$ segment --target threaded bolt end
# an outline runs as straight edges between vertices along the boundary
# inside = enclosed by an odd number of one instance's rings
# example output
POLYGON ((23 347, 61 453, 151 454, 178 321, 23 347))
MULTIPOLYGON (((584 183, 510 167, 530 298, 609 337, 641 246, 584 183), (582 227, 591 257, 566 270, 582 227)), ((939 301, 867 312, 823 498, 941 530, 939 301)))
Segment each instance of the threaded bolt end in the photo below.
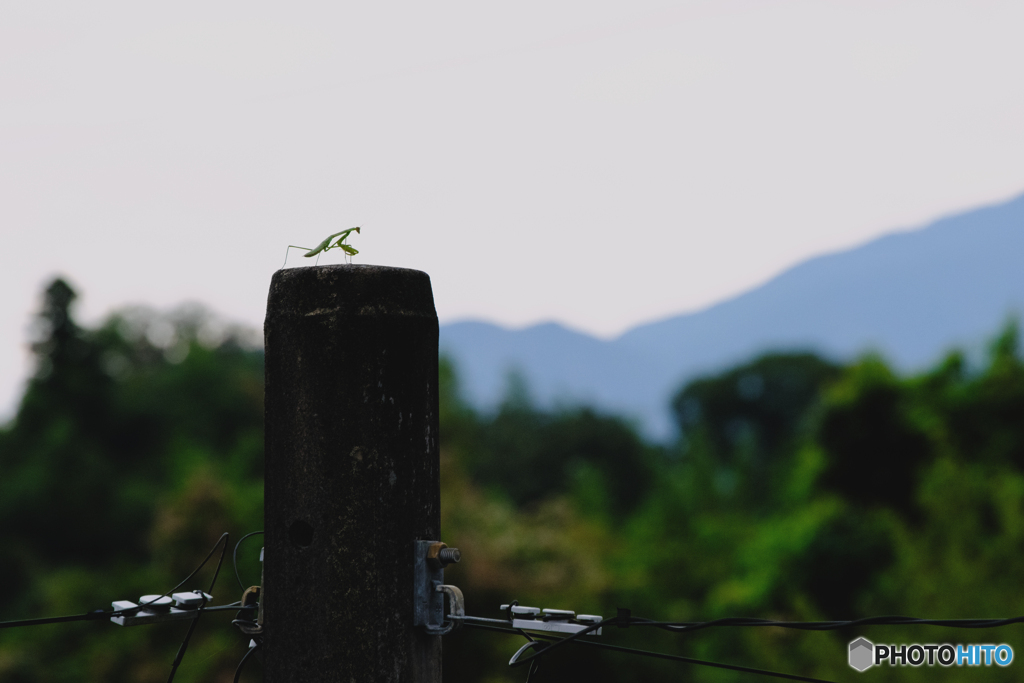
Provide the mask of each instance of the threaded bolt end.
POLYGON ((456 548, 443 548, 438 555, 438 559, 442 566, 443 566, 453 563, 457 563, 460 561, 461 557, 460 551, 456 548))

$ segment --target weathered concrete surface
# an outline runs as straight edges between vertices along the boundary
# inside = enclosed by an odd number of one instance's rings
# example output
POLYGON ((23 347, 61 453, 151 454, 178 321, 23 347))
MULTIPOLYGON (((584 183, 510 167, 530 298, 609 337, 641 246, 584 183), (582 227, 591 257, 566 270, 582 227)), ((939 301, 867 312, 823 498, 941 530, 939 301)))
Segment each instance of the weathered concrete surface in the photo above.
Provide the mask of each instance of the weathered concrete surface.
POLYGON ((438 324, 428 275, 419 271, 363 265, 336 265, 280 270, 272 278, 265 325, 266 363, 265 547, 265 679, 268 683, 387 682, 440 683, 441 638, 425 636, 412 626, 412 541, 439 538, 438 380, 438 324))

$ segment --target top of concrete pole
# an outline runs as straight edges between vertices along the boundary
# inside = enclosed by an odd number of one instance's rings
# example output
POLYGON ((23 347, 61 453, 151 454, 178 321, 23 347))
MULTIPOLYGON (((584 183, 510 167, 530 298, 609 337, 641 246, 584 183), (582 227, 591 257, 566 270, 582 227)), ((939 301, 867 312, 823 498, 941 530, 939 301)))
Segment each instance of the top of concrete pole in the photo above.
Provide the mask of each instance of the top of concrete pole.
POLYGON ((440 520, 438 417, 438 327, 428 275, 416 270, 362 265, 330 265, 279 270, 272 278, 265 326, 266 352, 265 561, 264 566, 265 676, 268 683, 440 683, 441 639, 413 625, 413 541, 438 539, 440 520))
POLYGON ((418 270, 374 265, 339 264, 335 265, 297 267, 279 270, 274 273, 270 287, 267 315, 308 315, 328 314, 349 315, 369 315, 436 316, 428 274, 418 270), (278 306, 282 297, 289 299, 287 307, 278 306))

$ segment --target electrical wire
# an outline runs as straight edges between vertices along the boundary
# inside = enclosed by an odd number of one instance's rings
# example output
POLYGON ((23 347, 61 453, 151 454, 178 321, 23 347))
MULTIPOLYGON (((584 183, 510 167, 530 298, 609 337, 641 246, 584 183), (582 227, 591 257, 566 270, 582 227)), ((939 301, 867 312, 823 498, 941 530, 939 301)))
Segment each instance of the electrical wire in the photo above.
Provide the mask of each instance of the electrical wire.
MULTIPOLYGON (((589 626, 582 632, 571 636, 583 635, 603 626, 641 626, 654 627, 673 632, 687 632, 717 627, 772 627, 814 631, 825 631, 867 626, 888 625, 926 625, 953 628, 979 629, 996 628, 1020 623, 1024 623, 1024 616, 1008 618, 988 619, 934 619, 899 616, 882 616, 868 617, 855 620, 806 622, 782 621, 748 618, 729 618, 700 622, 668 622, 645 619, 626 615, 609 618, 589 626)), ((465 617, 452 617, 466 622, 508 624, 508 620, 491 619, 467 616, 465 617)))
MULTIPOLYGON (((196 569, 177 585, 158 597, 148 602, 139 604, 138 607, 140 608, 148 606, 156 602, 162 598, 170 595, 179 588, 183 586, 197 574, 203 568, 213 555, 220 544, 229 534, 225 531, 211 549, 208 554, 196 569)), ((226 550, 226 542, 222 552, 221 561, 223 561, 223 555, 226 550)), ((219 564, 217 572, 219 573, 219 564)))
MULTIPOLYGON (((534 634, 538 637, 553 641, 550 645, 526 656, 510 661, 511 667, 531 663, 531 671, 534 662, 554 649, 572 641, 579 644, 647 656, 795 680, 818 681, 817 679, 699 660, 673 655, 633 649, 581 640, 582 636, 589 634, 605 626, 627 627, 631 626, 654 627, 678 633, 717 627, 775 627, 814 631, 824 631, 876 625, 928 625, 955 628, 994 628, 1024 622, 1024 616, 1001 619, 925 619, 901 616, 880 616, 842 621, 793 622, 746 618, 729 618, 700 622, 664 622, 632 617, 629 610, 619 609, 619 615, 585 627, 579 631, 566 637, 557 637, 534 634)), ((460 617, 466 626, 519 634, 528 637, 522 629, 509 629, 510 621, 469 616, 460 617)))
POLYGON ((258 644, 249 649, 246 653, 241 659, 238 665, 234 676, 233 683, 239 683, 241 673, 245 664, 247 660, 260 645, 258 644))
MULTIPOLYGON (((518 630, 519 635, 523 636, 529 642, 515 654, 510 662, 516 659, 519 654, 529 647, 537 647, 541 649, 545 646, 540 642, 533 639, 529 634, 522 630, 518 630)), ((529 683, 533 676, 539 668, 540 663, 540 659, 535 659, 530 665, 525 683, 529 683)))
POLYGON ((241 589, 245 591, 247 587, 243 584, 238 570, 237 559, 237 552, 239 547, 243 541, 252 536, 257 535, 264 534, 263 530, 248 533, 241 537, 234 547, 233 556, 233 565, 236 578, 241 589))
MULTIPOLYGON (((111 617, 124 616, 128 613, 136 610, 114 610, 108 611, 98 610, 82 614, 53 617, 38 618, 0 622, 0 629, 9 628, 81 621, 102 621, 111 617)), ((247 610, 256 609, 255 605, 240 607, 237 602, 227 605, 208 606, 203 610, 206 612, 247 610)))
POLYGON ((856 627, 880 625, 926 625, 955 628, 979 629, 1000 627, 1024 622, 1024 617, 1017 617, 1001 619, 928 619, 900 616, 875 616, 855 620, 839 621, 797 622, 778 621, 746 618, 727 618, 704 622, 661 622, 634 618, 630 620, 629 625, 652 626, 675 632, 683 632, 715 627, 731 626, 744 627, 774 627, 815 631, 825 631, 856 627))
MULTIPOLYGON (((201 564, 180 583, 159 597, 139 605, 131 610, 93 611, 84 614, 0 622, 0 628, 5 628, 89 620, 99 620, 114 616, 121 616, 152 604, 183 586, 203 568, 223 542, 219 559, 207 593, 212 595, 226 552, 229 535, 226 531, 218 540, 201 564)), ((172 665, 168 683, 172 683, 177 670, 183 658, 200 617, 204 611, 213 611, 249 609, 251 607, 239 607, 239 602, 206 608, 207 597, 204 595, 172 665)))
POLYGON ((77 621, 100 620, 104 620, 111 616, 116 616, 118 612, 97 610, 97 611, 76 615, 15 620, 0 622, 0 629, 61 623, 77 621))
MULTIPOLYGON (((172 683, 179 666, 187 649, 192 636, 205 607, 207 599, 203 594, 201 603, 197 610, 196 615, 191 622, 185 637, 180 646, 174 661, 172 667, 167 683, 172 683)), ((229 534, 224 532, 202 564, 206 565, 205 563, 216 549, 217 545, 224 541, 220 556, 212 579, 207 593, 212 595, 213 590, 220 572, 226 552, 227 546, 229 539, 229 534)), ((196 572, 192 572, 194 577, 196 572)))
MULTIPOLYGON (((832 683, 826 680, 753 668, 714 662, 676 655, 629 648, 591 641, 573 641, 577 644, 642 656, 681 662, 785 679, 813 683, 832 683)), ((530 656, 521 658, 511 666, 517 666, 529 663, 533 666, 540 657, 549 654, 551 650, 571 640, 571 638, 561 638, 533 633, 537 637, 554 642, 530 656)), ((488 624, 466 622, 465 626, 519 635, 522 635, 518 629, 502 628, 488 624)))
MULTIPOLYGON (((6 621, 0 622, 0 629, 71 622, 78 621, 105 620, 111 617, 124 616, 134 612, 138 609, 152 604, 161 598, 168 596, 184 585, 198 573, 206 564, 216 551, 221 542, 227 534, 223 534, 199 566, 177 585, 155 599, 128 610, 96 610, 82 614, 6 621)), ((255 606, 237 607, 238 602, 227 605, 212 606, 203 608, 205 612, 247 609, 253 609, 255 606)))
POLYGON ((198 610, 196 615, 191 621, 185 637, 180 646, 177 654, 172 664, 172 668, 168 679, 168 683, 172 683, 175 675, 187 649, 189 642, 196 627, 205 604, 205 595, 203 601, 198 610))

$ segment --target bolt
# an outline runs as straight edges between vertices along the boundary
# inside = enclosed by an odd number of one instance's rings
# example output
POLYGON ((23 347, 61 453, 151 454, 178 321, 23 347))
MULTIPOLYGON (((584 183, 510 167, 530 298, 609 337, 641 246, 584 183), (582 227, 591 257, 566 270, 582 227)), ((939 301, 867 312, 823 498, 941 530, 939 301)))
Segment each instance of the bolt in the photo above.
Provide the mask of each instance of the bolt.
POLYGON ((459 562, 460 558, 460 553, 458 549, 450 548, 445 544, 440 542, 435 542, 430 545, 427 551, 426 559, 428 564, 436 568, 443 568, 445 565, 459 562))
POLYGON ((443 567, 444 566, 453 563, 457 563, 460 561, 461 557, 460 551, 456 548, 445 548, 440 550, 438 555, 438 559, 443 567))

